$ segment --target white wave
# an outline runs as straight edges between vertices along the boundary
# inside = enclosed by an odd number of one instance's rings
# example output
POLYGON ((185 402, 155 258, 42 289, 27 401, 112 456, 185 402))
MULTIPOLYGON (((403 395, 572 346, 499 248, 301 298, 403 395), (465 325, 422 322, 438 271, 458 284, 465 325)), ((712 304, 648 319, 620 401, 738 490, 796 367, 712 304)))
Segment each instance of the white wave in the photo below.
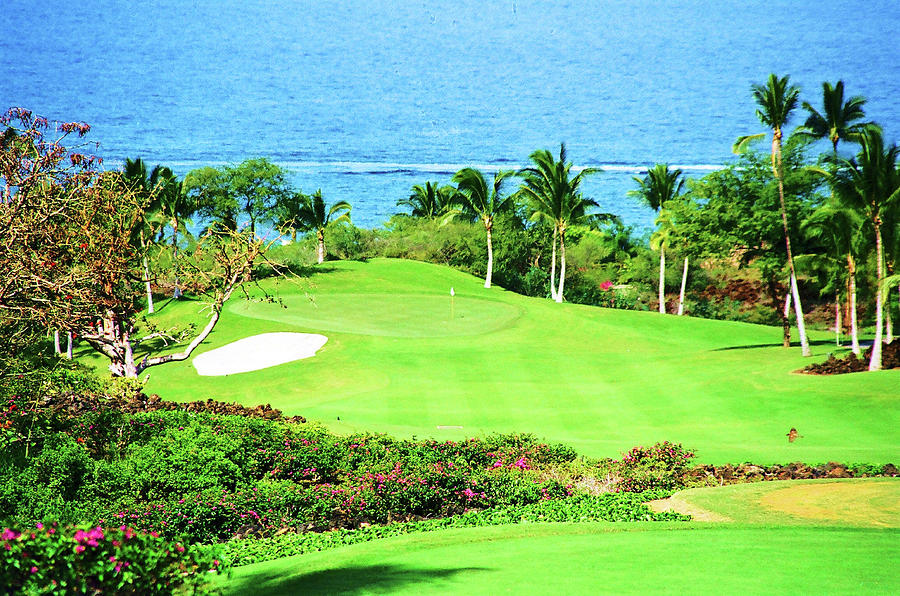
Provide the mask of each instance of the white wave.
MULTIPOLYGON (((447 163, 420 163, 361 161, 319 161, 273 160, 277 165, 292 171, 327 171, 337 173, 369 173, 373 175, 396 173, 402 171, 439 174, 454 173, 462 168, 471 167, 490 174, 502 170, 520 170, 530 164, 513 164, 509 163, 495 164, 447 163)), ((598 168, 604 171, 637 174, 644 174, 651 165, 637 164, 626 164, 600 163, 599 164, 573 165, 572 172, 578 172, 588 167, 598 168)), ((235 162, 202 160, 177 160, 164 163, 175 170, 187 170, 199 167, 209 166, 218 167, 231 164, 235 162)), ((724 165, 706 164, 670 164, 670 168, 693 172, 709 172, 723 169, 724 165)), ((125 163, 117 160, 106 160, 106 165, 115 168, 121 168, 125 163)))

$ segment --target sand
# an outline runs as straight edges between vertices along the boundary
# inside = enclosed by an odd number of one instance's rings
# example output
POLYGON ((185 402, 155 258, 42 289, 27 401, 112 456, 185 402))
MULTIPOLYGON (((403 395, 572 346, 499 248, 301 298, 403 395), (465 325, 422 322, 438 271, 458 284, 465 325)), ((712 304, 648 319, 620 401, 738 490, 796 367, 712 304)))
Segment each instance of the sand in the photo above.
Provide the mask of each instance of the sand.
POLYGON ((327 340, 324 335, 286 332, 276 332, 261 334, 245 338, 201 354, 193 358, 193 364, 199 375, 206 376, 222 376, 258 370, 314 356, 327 340))

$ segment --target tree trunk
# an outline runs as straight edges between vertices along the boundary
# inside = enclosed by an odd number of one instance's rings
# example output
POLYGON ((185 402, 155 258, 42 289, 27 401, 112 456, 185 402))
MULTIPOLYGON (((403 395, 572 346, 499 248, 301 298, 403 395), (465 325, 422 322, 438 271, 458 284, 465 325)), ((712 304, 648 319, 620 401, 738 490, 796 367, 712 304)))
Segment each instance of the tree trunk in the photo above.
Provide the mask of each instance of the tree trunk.
MULTIPOLYGON (((889 300, 885 300, 885 310, 884 314, 885 320, 885 336, 884 343, 887 344, 891 343, 893 341, 892 318, 890 307, 889 300)), ((889 291, 888 293, 888 299, 889 297, 889 291)))
POLYGON ((73 359, 73 336, 72 332, 67 332, 67 344, 66 357, 69 361, 73 359))
POLYGON ((490 288, 492 280, 493 260, 492 237, 492 224, 489 222, 485 222, 488 256, 486 276, 484 286, 486 288, 490 288))
POLYGON ((659 298, 659 311, 662 315, 666 313, 666 308, 664 287, 665 275, 665 255, 663 246, 660 243, 660 255, 659 278, 659 286, 658 290, 659 298))
POLYGON ((564 240, 565 228, 561 227, 559 235, 560 251, 560 268, 559 285, 556 300, 557 303, 562 303, 564 299, 563 289, 564 287, 566 265, 564 240))
POLYGON ((783 333, 783 347, 788 348, 791 346, 791 339, 790 322, 789 318, 791 306, 791 292, 789 289, 785 296, 784 306, 781 313, 783 333))
POLYGON ((324 232, 320 230, 317 233, 317 263, 321 265, 324 261, 325 253, 324 232))
POLYGON ((54 355, 61 355, 60 334, 58 329, 54 331, 54 355))
POLYGON ((140 239, 142 251, 144 253, 142 258, 145 282, 145 287, 148 305, 148 314, 154 314, 154 306, 151 285, 148 262, 146 254, 146 243, 143 228, 141 228, 140 235, 140 239))
POLYGON ((793 261, 784 196, 784 190, 781 172, 782 167, 781 152, 781 138, 782 134, 780 129, 775 129, 773 133, 772 152, 772 168, 778 185, 780 204, 785 238, 787 258, 790 271, 791 287, 794 303, 794 307, 801 346, 802 356, 810 356, 811 354, 805 329, 802 307, 799 297, 796 274, 793 261))
POLYGON ((855 274, 856 270, 855 263, 852 254, 848 254, 849 290, 848 295, 850 306, 850 318, 851 348, 853 353, 857 355, 861 353, 858 336, 856 299, 856 291, 855 274))
POLYGON ((179 286, 179 280, 177 274, 177 265, 178 249, 177 245, 178 223, 178 219, 173 219, 172 223, 173 229, 173 238, 172 242, 173 250, 173 256, 172 263, 176 270, 175 285, 173 296, 176 300, 182 297, 182 292, 179 286))
POLYGON ((880 219, 876 216, 874 222, 876 241, 876 270, 877 274, 876 295, 876 322, 875 335, 869 367, 869 371, 876 371, 882 369, 882 346, 883 324, 883 305, 881 288, 883 281, 883 250, 881 233, 880 228, 880 219))
POLYGON ((682 280, 680 289, 678 311, 677 313, 679 316, 683 315, 684 304, 684 300, 686 285, 688 270, 688 257, 685 257, 684 263, 682 280))
POLYGON ((836 346, 842 346, 841 335, 843 323, 842 324, 841 302, 840 298, 838 294, 836 294, 835 309, 835 320, 836 346))
POLYGON ((556 251, 558 227, 556 225, 554 228, 552 239, 551 268, 550 277, 550 286, 551 298, 555 301, 557 301, 557 295, 555 278, 556 272, 556 251))

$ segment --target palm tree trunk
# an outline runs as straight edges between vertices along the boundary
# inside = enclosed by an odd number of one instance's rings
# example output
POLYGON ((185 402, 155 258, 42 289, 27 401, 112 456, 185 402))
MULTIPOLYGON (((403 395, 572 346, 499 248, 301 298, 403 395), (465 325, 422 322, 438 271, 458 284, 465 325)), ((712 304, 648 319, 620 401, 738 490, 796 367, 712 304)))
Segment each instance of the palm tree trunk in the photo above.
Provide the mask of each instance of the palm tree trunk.
POLYGON ((678 314, 679 316, 683 315, 684 304, 684 300, 688 270, 688 257, 685 257, 683 270, 683 274, 679 296, 678 314))
POLYGON ((843 321, 842 323, 841 302, 839 294, 836 294, 835 309, 835 324, 836 342, 836 346, 841 346, 841 336, 843 321))
POLYGON ((556 303, 562 303, 564 298, 563 290, 564 286, 566 262, 565 257, 565 250, 564 239, 565 229, 560 227, 559 239, 560 247, 560 264, 559 285, 556 297, 556 303))
POLYGON ((492 227, 489 223, 485 223, 486 231, 488 257, 487 270, 484 287, 490 289, 492 280, 493 261, 492 238, 492 227))
POLYGON ((848 253, 849 293, 850 308, 851 346, 852 352, 858 356, 861 352, 858 336, 856 299, 855 264, 852 254, 848 253))
POLYGON ((791 291, 788 290, 785 297, 784 306, 781 314, 782 318, 783 338, 783 347, 788 348, 791 346, 791 342, 790 319, 789 320, 791 305, 791 291))
POLYGON ((177 244, 178 222, 177 218, 172 220, 173 231, 172 242, 173 252, 172 263, 176 270, 175 281, 175 286, 173 294, 173 297, 177 299, 182 296, 182 292, 179 286, 179 280, 177 274, 177 265, 178 249, 177 244))
POLYGON ((882 369, 882 346, 883 324, 883 305, 881 288, 883 280, 883 250, 881 233, 880 228, 880 220, 876 217, 874 222, 876 241, 876 269, 877 273, 876 296, 876 323, 875 334, 869 366, 869 371, 876 371, 882 369))
POLYGON ((148 262, 146 255, 146 242, 143 227, 140 232, 140 239, 143 256, 142 260, 145 282, 145 287, 148 305, 148 314, 154 314, 154 306, 151 286, 148 262))
POLYGON ((811 354, 806 334, 802 308, 800 301, 796 275, 792 254, 784 196, 784 190, 781 172, 782 167, 781 154, 781 129, 774 130, 772 146, 773 147, 772 162, 773 172, 777 181, 786 246, 787 258, 791 275, 791 290, 793 297, 799 337, 803 356, 810 356, 811 354))
POLYGON ((665 275, 665 255, 663 247, 661 243, 660 248, 659 284, 658 292, 659 296, 659 311, 662 315, 666 313, 666 308, 664 287, 665 275))
POLYGON ((54 355, 61 355, 60 334, 58 328, 54 332, 54 355))
POLYGON ((317 233, 317 263, 320 264, 324 263, 325 251, 324 234, 320 229, 317 233))
POLYGON ((554 226, 552 241, 551 266, 550 279, 550 286, 551 298, 555 301, 557 301, 557 294, 555 278, 556 272, 556 248, 558 227, 554 226))
MULTIPOLYGON (((888 344, 893 342, 893 338, 892 318, 890 304, 890 290, 885 292, 885 338, 884 343, 888 344)), ((891 262, 886 259, 886 275, 888 276, 893 275, 893 266, 891 262)))
POLYGON ((67 344, 66 357, 69 361, 73 359, 73 336, 71 331, 67 333, 67 344))

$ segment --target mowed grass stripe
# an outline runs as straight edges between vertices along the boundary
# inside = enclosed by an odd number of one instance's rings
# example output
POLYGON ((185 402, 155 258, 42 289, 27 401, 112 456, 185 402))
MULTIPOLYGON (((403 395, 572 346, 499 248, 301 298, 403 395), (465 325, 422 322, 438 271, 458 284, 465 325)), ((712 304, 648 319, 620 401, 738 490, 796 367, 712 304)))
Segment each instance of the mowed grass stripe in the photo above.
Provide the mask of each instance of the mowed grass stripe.
MULTIPOLYGON (((485 290, 478 278, 443 267, 407 261, 376 259, 366 263, 336 262, 299 284, 263 281, 287 300, 304 300, 307 292, 340 311, 340 296, 368 294, 393 297, 391 303, 379 302, 395 316, 416 318, 413 308, 424 295, 447 301, 449 321, 449 288, 484 304, 499 303, 498 314, 513 309, 517 317, 486 333, 424 337, 398 337, 396 319, 383 334, 326 331, 329 341, 316 357, 252 373, 217 378, 197 376, 188 361, 151 369, 147 390, 167 398, 185 400, 210 397, 249 404, 270 403, 286 412, 320 420, 337 431, 351 427, 406 436, 460 438, 459 432, 434 428, 446 420, 465 419, 465 426, 491 431, 532 432, 550 441, 565 441, 586 455, 614 457, 637 443, 668 439, 696 449, 705 462, 866 461, 875 463, 900 460, 900 396, 897 388, 900 371, 850 375, 844 380, 791 373, 833 350, 829 334, 813 334, 815 359, 802 359, 797 348, 781 349, 779 328, 562 304, 521 296, 496 288, 485 290), (791 445, 784 435, 795 426, 804 437, 791 445)), ((244 337, 267 331, 320 331, 312 318, 302 327, 289 322, 291 308, 271 311, 284 314, 284 321, 239 316, 231 305, 201 351, 244 337)), ((200 320, 194 304, 166 306, 159 320, 200 320)), ((348 308, 347 321, 362 320, 371 313, 348 308)))

